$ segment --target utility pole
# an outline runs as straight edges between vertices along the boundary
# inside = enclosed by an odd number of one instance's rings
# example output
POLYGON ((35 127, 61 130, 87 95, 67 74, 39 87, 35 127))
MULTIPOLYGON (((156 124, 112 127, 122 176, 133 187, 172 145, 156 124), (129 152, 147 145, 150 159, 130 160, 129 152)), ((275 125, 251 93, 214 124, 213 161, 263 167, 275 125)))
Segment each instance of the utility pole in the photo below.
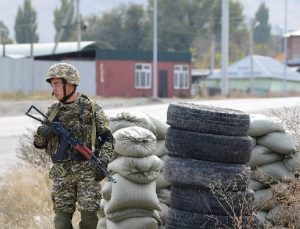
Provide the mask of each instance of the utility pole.
POLYGON ((212 34, 211 37, 211 48, 210 53, 211 51, 210 58, 210 74, 213 74, 215 67, 215 34, 212 34))
POLYGON ((67 24, 67 22, 71 15, 72 9, 74 5, 74 0, 71 0, 71 2, 63 20, 61 24, 60 30, 59 31, 57 35, 56 33, 55 40, 55 44, 52 51, 52 54, 55 54, 58 44, 61 40, 62 36, 67 24))
POLYGON ((157 0, 154 0, 153 3, 153 99, 157 99, 158 98, 157 89, 157 0))
POLYGON ((229 32, 229 1, 227 0, 222 0, 222 49, 221 47, 222 55, 222 62, 221 60, 222 66, 222 83, 221 92, 223 96, 228 96, 229 92, 228 87, 229 89, 228 80, 228 52, 229 32))
POLYGON ((81 28, 80 13, 80 0, 76 0, 76 9, 77 13, 76 14, 77 30, 77 47, 78 51, 80 51, 81 35, 81 28))
POLYGON ((256 22, 256 20, 254 19, 250 19, 249 34, 249 50, 250 68, 250 91, 251 95, 253 95, 255 94, 254 87, 254 81, 253 64, 253 32, 256 22))
POLYGON ((283 81, 283 96, 287 96, 287 59, 288 61, 287 52, 287 38, 288 40, 287 33, 287 0, 285 0, 284 15, 284 35, 285 33, 284 40, 284 65, 283 76, 284 74, 283 81))

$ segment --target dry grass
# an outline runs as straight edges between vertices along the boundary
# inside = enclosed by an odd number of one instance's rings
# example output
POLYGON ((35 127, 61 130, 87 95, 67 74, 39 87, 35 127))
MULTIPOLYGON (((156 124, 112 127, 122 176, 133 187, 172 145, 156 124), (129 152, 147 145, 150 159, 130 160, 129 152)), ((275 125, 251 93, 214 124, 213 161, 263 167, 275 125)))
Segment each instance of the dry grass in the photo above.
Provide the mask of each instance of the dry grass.
POLYGON ((5 228, 9 229, 16 228, 33 228, 31 229, 40 228, 53 228, 52 219, 53 218, 52 205, 50 198, 50 181, 47 177, 47 172, 41 172, 36 169, 27 167, 21 167, 14 169, 3 176, 0 181, 0 228, 5 228))
MULTIPOLYGON (((17 166, 1 176, 0 177, 0 228, 3 229, 29 229, 42 229, 53 228, 53 221, 54 213, 52 208, 51 193, 51 181, 48 176, 49 171, 51 164, 50 158, 41 150, 37 150, 33 145, 33 133, 30 131, 22 137, 17 150, 17 156, 21 159, 21 163, 17 166)), ((73 222, 74 228, 78 228, 78 224, 80 220, 80 216, 78 211, 76 211, 73 218, 73 222)))
POLYGON ((21 91, 17 91, 19 92, 7 93, 1 92, 0 95, 0 101, 14 101, 31 100, 46 100, 51 99, 51 92, 47 91, 36 92, 32 93, 25 93, 21 91))

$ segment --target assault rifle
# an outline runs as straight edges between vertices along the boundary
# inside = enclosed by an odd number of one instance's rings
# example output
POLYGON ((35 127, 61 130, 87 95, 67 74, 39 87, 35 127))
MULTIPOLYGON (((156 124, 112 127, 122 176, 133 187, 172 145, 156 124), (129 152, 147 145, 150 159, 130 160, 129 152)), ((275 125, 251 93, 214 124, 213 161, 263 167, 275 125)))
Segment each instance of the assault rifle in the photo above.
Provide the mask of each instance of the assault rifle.
POLYGON ((94 154, 88 147, 79 140, 72 136, 72 135, 63 125, 63 124, 57 121, 50 121, 46 115, 44 114, 38 109, 33 105, 32 104, 26 113, 26 115, 53 129, 54 132, 59 136, 64 139, 65 142, 72 146, 75 150, 81 154, 87 159, 93 163, 97 168, 98 169, 102 171, 103 173, 111 182, 116 183, 116 181, 111 175, 111 174, 106 168, 103 164, 94 154), (44 117, 44 120, 41 119, 31 114, 30 113, 33 108, 37 112, 44 117))

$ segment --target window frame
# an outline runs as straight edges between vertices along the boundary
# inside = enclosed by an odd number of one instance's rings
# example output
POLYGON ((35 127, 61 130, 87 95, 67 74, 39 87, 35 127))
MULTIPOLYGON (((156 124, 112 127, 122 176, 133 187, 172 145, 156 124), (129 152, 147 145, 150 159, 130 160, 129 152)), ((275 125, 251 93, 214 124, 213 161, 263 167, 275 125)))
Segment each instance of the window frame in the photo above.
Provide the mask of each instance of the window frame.
POLYGON ((137 89, 151 89, 152 87, 152 67, 150 63, 135 63, 134 83, 134 88, 137 89), (141 69, 137 69, 138 66, 141 66, 141 69))
POLYGON ((188 89, 190 88, 190 66, 187 64, 176 64, 178 65, 174 65, 173 72, 173 88, 177 90, 188 89))

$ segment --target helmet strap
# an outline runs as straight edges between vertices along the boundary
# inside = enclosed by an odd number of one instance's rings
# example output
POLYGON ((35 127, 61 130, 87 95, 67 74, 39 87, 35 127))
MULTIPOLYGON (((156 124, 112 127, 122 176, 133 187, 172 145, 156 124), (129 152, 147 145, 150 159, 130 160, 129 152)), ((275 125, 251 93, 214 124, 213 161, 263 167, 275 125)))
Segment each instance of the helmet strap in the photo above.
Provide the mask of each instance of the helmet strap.
POLYGON ((63 89, 64 97, 60 100, 59 101, 63 103, 64 103, 75 93, 76 87, 77 86, 74 86, 74 90, 68 95, 66 95, 66 87, 67 83, 63 78, 63 89))

